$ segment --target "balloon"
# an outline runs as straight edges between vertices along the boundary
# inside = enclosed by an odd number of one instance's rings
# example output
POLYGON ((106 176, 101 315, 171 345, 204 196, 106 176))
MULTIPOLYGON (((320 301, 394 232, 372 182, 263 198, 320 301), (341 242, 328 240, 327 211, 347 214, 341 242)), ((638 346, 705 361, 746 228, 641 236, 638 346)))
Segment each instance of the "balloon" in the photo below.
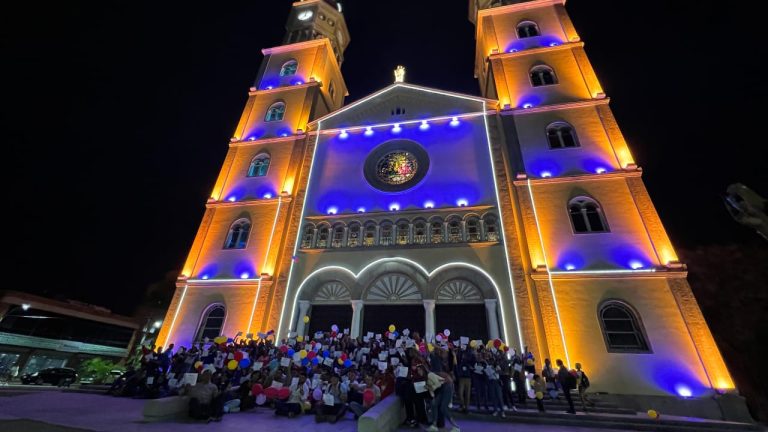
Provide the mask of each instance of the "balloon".
POLYGON ((238 361, 238 362, 242 360, 244 357, 244 356, 243 352, 239 351, 238 351, 234 353, 233 359, 238 361))
POLYGON ((544 392, 535 392, 535 395, 536 399, 542 400, 544 396, 543 393, 544 392))
POLYGON ((299 351, 300 357, 302 359, 306 358, 308 354, 306 350, 304 349, 303 349, 299 351))
POLYGON ((659 417, 659 416, 658 412, 652 409, 647 410, 647 414, 650 418, 654 419, 658 419, 659 417))
POLYGON ((344 367, 348 368, 352 367, 352 361, 349 359, 345 359, 343 363, 344 367))
POLYGON ((315 365, 319 364, 319 358, 315 357, 316 358, 311 359, 312 364, 315 365))
POLYGON ((389 331, 385 331, 384 336, 385 338, 389 338, 390 333, 389 331))
POLYGON ((202 367, 203 363, 202 361, 196 361, 194 364, 194 366, 196 369, 202 367))
POLYGON ((307 366, 308 365, 310 360, 307 358, 303 358, 301 361, 301 365, 303 366, 307 366))
POLYGON ((322 399, 322 390, 319 388, 315 388, 313 391, 312 396, 314 400, 319 401, 322 399))
POLYGON ((348 357, 347 353, 343 352, 342 351, 341 357, 340 355, 341 360, 346 360, 348 357))
POLYGON ((339 365, 341 365, 344 363, 344 359, 343 361, 340 357, 337 361, 339 365))
POLYGON ((324 350, 323 353, 323 357, 327 357, 326 358, 330 356, 329 352, 328 350, 324 350))
POLYGON ((316 352, 314 351, 309 351, 308 353, 307 351, 306 357, 310 359, 311 360, 315 358, 316 356, 316 352))
POLYGON ((437 334, 435 337, 436 341, 438 342, 442 342, 443 338, 443 335, 441 334, 437 334))
POLYGON ((334 332, 338 332, 338 328, 339 329, 337 325, 335 324, 333 324, 331 328, 332 331, 334 332))
POLYGON ((290 395, 290 389, 287 387, 282 387, 284 388, 280 388, 277 392, 277 398, 281 400, 288 399, 290 395))
POLYGON ((528 397, 532 399, 536 397, 535 391, 533 389, 529 389, 531 390, 528 390, 528 397))
POLYGON ((262 394, 264 390, 262 385, 257 383, 253 385, 251 391, 253 395, 254 396, 258 396, 262 394))
POLYGON ((507 352, 510 350, 509 346, 504 346, 504 351, 507 352))
POLYGON ((277 389, 273 387, 267 387, 269 388, 265 389, 263 394, 264 394, 267 398, 272 399, 276 398, 277 394, 277 389))
POLYGON ((224 336, 219 336, 215 338, 214 339, 214 343, 218 344, 225 343, 227 340, 228 339, 224 336))
POLYGON ((262 393, 261 395, 256 396, 256 404, 260 406, 265 404, 267 399, 266 395, 262 393))
POLYGON ((226 338, 226 342, 229 343, 233 342, 233 339, 231 338, 226 338))
POLYGON ((498 348, 500 347, 502 343, 500 339, 495 339, 493 342, 493 346, 496 348, 498 348))
POLYGON ((233 370, 237 368, 238 366, 238 362, 235 360, 230 360, 227 365, 227 366, 229 370, 233 370))
POLYGON ((373 390, 371 389, 366 389, 363 393, 363 402, 364 406, 369 406, 373 404, 375 400, 375 395, 373 390))
POLYGON ((394 338, 398 338, 399 334, 396 330, 394 333, 393 331, 394 338))
POLYGON ((304 341, 304 337, 300 335, 296 337, 296 339, 298 342, 302 342, 304 341))
POLYGON ((444 335, 446 336, 450 336, 451 333, 449 329, 445 329, 443 332, 444 335))
POLYGON ((433 344, 429 343, 428 342, 427 347, 429 352, 431 352, 435 349, 434 348, 433 344))
POLYGON ((281 345, 280 347, 280 351, 285 354, 286 352, 287 354, 288 349, 289 348, 285 345, 281 345))
POLYGON ((471 340, 469 345, 470 345, 471 348, 475 348, 477 344, 477 341, 475 340, 471 340))
POLYGON ((249 367, 251 363, 250 359, 246 358, 243 358, 239 363, 240 368, 245 369, 249 367))
POLYGON ((390 324, 388 328, 389 332, 393 332, 397 329, 396 328, 394 324, 390 324))
POLYGON ((304 316, 303 319, 304 324, 309 323, 310 319, 310 317, 308 316, 304 316))
POLYGON ((290 348, 292 349, 288 349, 287 354, 288 356, 293 357, 295 353, 294 349, 290 348))

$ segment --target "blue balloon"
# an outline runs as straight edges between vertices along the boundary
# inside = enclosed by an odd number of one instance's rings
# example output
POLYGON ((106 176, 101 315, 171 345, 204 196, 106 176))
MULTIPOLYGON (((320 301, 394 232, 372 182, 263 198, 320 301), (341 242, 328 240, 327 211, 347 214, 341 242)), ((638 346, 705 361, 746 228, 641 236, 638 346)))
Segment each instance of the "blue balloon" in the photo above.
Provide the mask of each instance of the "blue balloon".
POLYGON ((323 352, 323 357, 326 358, 330 357, 329 351, 325 350, 323 352))
POLYGON ((233 341, 233 339, 231 338, 227 338, 227 342, 226 340, 227 343, 232 343, 233 341))
POLYGON ((396 330, 393 334, 396 339, 399 335, 399 334, 396 330))
POLYGON ((350 359, 348 359, 343 362, 344 367, 349 368, 352 366, 352 361, 350 359))
POLYGON ((311 362, 312 362, 313 365, 315 365, 319 364, 319 359, 316 357, 314 357, 311 362))
POLYGON ((245 369, 249 367, 251 363, 249 358, 243 358, 239 363, 240 368, 245 369))
POLYGON ((287 352, 287 354, 289 357, 293 357, 295 353, 296 352, 292 349, 290 349, 287 352))
POLYGON ((306 357, 302 359, 301 362, 302 365, 305 366, 309 364, 309 359, 307 359, 306 357))

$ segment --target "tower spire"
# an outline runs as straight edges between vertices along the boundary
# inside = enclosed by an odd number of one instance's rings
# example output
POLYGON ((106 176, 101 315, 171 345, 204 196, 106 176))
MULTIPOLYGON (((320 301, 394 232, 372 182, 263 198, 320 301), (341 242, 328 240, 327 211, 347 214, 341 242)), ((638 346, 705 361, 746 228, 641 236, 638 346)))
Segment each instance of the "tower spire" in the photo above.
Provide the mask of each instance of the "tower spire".
POLYGON ((400 65, 398 65, 396 69, 394 71, 395 80, 394 82, 396 83, 400 83, 405 81, 405 76, 406 70, 404 66, 400 65))

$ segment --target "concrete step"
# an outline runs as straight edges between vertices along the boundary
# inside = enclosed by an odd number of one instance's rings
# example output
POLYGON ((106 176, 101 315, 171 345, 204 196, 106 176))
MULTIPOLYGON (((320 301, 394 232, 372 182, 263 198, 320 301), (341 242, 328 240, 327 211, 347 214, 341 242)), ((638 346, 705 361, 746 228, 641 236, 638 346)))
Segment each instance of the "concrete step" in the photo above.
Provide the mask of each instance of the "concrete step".
POLYGON ((513 423, 544 424, 589 428, 663 432, 695 432, 704 431, 708 432, 723 431, 731 432, 752 431, 764 431, 765 429, 759 425, 755 424, 713 421, 693 418, 667 418, 651 419, 640 413, 634 413, 630 415, 617 415, 594 413, 579 413, 575 415, 557 412, 540 413, 536 411, 526 410, 506 413, 507 418, 496 417, 486 414, 471 413, 467 414, 454 413, 457 420, 466 419, 477 421, 487 421, 513 423))

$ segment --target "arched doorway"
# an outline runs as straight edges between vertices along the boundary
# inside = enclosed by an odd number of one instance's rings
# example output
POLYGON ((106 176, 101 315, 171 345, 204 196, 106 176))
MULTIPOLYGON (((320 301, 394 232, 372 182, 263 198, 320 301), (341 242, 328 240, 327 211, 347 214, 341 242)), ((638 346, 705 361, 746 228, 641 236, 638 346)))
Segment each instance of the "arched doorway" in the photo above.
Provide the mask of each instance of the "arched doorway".
POLYGON ((407 328, 413 332, 418 332, 423 336, 425 323, 422 290, 410 277, 399 273, 390 273, 377 278, 373 284, 366 291, 364 295, 363 322, 362 329, 363 333, 372 332, 376 334, 385 332, 391 323, 401 330, 407 328))
POLYGON ((449 328, 453 337, 464 336, 473 339, 487 340, 489 336, 488 325, 483 294, 473 283, 463 279, 453 279, 443 284, 437 289, 435 297, 436 304, 435 309, 435 329, 437 333, 449 328))
MULTIPOLYGON (((304 327, 304 334, 312 335, 319 331, 325 332, 330 330, 333 325, 337 325, 340 329, 349 328, 352 320, 352 309, 350 304, 351 296, 350 289, 343 283, 335 280, 323 283, 312 298, 306 315, 310 317, 308 328, 304 327)), ((303 321, 304 314, 298 318, 303 321)))

